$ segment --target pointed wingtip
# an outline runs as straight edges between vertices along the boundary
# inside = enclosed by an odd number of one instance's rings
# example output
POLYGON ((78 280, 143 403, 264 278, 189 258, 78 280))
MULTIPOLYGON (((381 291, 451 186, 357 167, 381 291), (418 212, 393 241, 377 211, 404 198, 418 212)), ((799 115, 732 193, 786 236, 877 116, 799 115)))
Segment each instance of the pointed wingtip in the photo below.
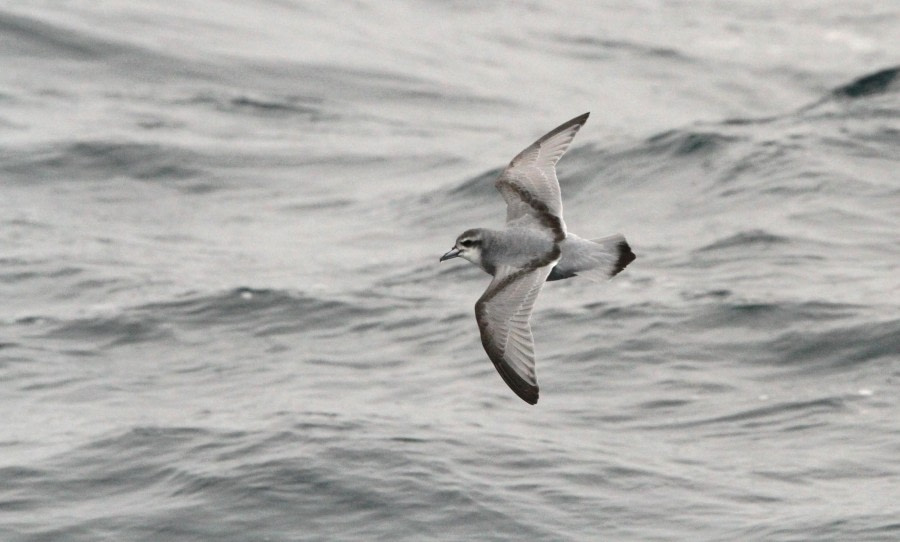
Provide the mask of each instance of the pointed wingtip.
POLYGON ((521 399, 530 405, 536 405, 539 399, 539 388, 536 386, 532 386, 525 388, 515 388, 510 386, 513 392, 521 399))
POLYGON ((587 112, 575 117, 562 125, 568 127, 575 125, 581 126, 581 125, 585 124, 590 115, 590 112, 587 112))
POLYGON ((558 133, 573 126, 580 126, 584 124, 590 116, 590 112, 587 112, 575 117, 568 121, 564 123, 554 131, 558 133))
POLYGON ((539 386, 528 384, 516 378, 508 379, 501 373, 510 388, 517 396, 530 405, 534 405, 538 402, 539 396, 539 386), (518 380, 514 385, 514 381, 518 380))
POLYGON ((482 330, 482 343, 489 358, 493 363, 497 371, 503 380, 507 385, 517 396, 530 405, 534 405, 538 402, 539 396, 539 388, 536 382, 532 384, 524 379, 511 368, 501 354, 493 345, 490 341, 485 342, 484 333, 482 330))
POLYGON ((538 140, 538 143, 545 141, 553 137, 574 127, 573 138, 575 134, 586 121, 590 114, 590 112, 586 112, 565 122, 554 129, 538 140))
POLYGON ((539 396, 539 387, 535 384, 528 383, 504 365, 495 362, 495 366, 503 379, 511 390, 521 399, 530 405, 534 405, 538 402, 539 396))

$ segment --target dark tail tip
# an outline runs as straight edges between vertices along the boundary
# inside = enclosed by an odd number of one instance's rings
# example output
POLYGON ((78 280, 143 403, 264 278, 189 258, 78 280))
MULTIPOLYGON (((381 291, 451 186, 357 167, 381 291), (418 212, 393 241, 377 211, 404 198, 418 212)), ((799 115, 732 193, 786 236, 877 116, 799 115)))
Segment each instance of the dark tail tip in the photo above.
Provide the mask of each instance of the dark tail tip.
POLYGON ((617 247, 619 251, 617 260, 613 271, 612 276, 616 275, 627 267, 630 263, 636 259, 636 255, 632 252, 628 243, 624 240, 617 244, 617 247))

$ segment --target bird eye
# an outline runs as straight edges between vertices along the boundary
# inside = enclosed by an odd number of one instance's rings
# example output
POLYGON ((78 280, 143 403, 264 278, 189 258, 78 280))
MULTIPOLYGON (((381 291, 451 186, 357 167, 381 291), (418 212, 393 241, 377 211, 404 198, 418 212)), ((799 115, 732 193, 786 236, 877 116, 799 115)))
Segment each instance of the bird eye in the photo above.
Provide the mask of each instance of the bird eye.
POLYGON ((474 243, 472 240, 468 239, 460 241, 460 245, 464 247, 471 247, 474 243))

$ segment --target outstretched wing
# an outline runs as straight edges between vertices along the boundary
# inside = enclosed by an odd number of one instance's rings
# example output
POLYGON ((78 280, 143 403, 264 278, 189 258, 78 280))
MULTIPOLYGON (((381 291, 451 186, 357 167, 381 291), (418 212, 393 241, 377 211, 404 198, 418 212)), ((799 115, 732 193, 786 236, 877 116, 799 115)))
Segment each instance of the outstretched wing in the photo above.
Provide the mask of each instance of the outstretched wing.
POLYGON ((548 265, 525 269, 518 269, 505 266, 498 270, 492 282, 476 304, 475 312, 484 348, 503 380, 517 395, 529 404, 537 404, 539 392, 535 372, 534 342, 530 326, 530 319, 535 301, 555 262, 548 265))
POLYGON ((507 225, 531 227, 548 230, 557 242, 566 238, 566 230, 562 215, 562 205, 559 185, 556 173, 556 164, 566 151, 575 135, 588 118, 588 112, 559 126, 542 137, 514 158, 495 183, 507 204, 507 225))

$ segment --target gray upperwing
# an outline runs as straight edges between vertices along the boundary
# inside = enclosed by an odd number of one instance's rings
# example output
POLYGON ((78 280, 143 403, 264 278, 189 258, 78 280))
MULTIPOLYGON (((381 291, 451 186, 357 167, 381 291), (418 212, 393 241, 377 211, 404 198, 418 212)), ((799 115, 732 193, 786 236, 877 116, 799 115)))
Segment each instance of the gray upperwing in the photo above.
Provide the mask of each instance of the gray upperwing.
POLYGON ((580 128, 587 120, 589 113, 585 113, 559 126, 542 137, 515 157, 497 180, 495 184, 507 204, 507 224, 548 230, 556 241, 562 241, 566 236, 566 228, 563 220, 561 196, 556 171, 556 164, 566 151, 580 128))

